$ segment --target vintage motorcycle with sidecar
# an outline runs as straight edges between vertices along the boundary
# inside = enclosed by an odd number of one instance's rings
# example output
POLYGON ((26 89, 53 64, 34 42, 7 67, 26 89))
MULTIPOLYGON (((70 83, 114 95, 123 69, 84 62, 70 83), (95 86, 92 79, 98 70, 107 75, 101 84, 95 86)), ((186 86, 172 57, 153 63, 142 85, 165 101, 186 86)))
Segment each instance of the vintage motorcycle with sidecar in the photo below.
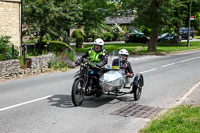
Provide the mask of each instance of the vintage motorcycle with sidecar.
POLYGON ((120 69, 112 69, 107 67, 103 68, 100 68, 94 65, 91 65, 93 64, 86 59, 81 62, 80 66, 80 70, 75 74, 74 78, 74 82, 72 88, 71 95, 72 101, 75 106, 80 106, 84 100, 84 96, 94 96, 99 97, 102 95, 107 93, 108 95, 115 94, 116 96, 128 94, 133 94, 135 100, 139 100, 141 95, 142 90, 142 86, 144 85, 143 75, 141 74, 137 74, 134 76, 134 80, 131 82, 129 82, 130 79, 126 77, 125 72, 124 72, 120 69), (130 89, 130 92, 125 92, 119 90, 123 88, 130 89), (125 85, 127 85, 130 84, 129 88, 125 85))

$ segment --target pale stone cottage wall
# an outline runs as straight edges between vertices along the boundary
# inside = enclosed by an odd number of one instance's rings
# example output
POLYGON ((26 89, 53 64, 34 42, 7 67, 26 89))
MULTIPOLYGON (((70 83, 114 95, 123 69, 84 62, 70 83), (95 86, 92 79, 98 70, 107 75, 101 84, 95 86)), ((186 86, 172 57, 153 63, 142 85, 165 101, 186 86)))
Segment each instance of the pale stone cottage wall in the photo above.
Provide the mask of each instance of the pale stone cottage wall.
POLYGON ((14 45, 19 47, 21 43, 21 38, 20 40, 21 32, 21 0, 0 0, 0 36, 6 36, 4 35, 11 36, 11 38, 10 40, 14 45))

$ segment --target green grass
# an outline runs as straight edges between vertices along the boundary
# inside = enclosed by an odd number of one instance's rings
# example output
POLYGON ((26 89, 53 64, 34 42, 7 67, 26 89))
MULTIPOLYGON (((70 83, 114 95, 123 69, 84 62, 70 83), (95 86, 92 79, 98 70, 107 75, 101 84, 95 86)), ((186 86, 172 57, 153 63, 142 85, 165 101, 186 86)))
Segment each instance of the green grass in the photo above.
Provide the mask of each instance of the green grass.
MULTIPOLYGON (((190 47, 187 47, 187 42, 182 42, 178 45, 161 44, 159 43, 157 47, 157 51, 155 52, 149 52, 147 51, 148 47, 146 44, 144 47, 141 46, 145 44, 135 43, 130 43, 114 44, 108 44, 104 45, 106 50, 110 53, 112 53, 114 51, 118 52, 120 49, 124 48, 128 50, 130 54, 161 54, 165 54, 177 52, 183 51, 196 49, 200 49, 200 42, 198 41, 193 41, 195 42, 190 42, 190 47)), ((80 48, 76 49, 76 52, 80 52, 83 53, 87 51, 87 50, 93 46, 94 45, 88 45, 84 48, 80 48)))
POLYGON ((154 120, 145 127, 144 129, 140 130, 140 133, 200 133, 200 106, 196 107, 188 106, 180 106, 169 110, 161 116, 158 118, 154 120))
MULTIPOLYGON (((126 43, 122 43, 120 44, 108 44, 104 45, 104 46, 107 52, 108 51, 110 53, 112 53, 114 51, 118 52, 119 50, 124 48, 128 50, 130 54, 131 53, 133 52, 138 48, 140 48, 143 44, 134 43, 130 43, 124 44, 126 43)), ((80 52, 82 53, 86 52, 89 48, 93 47, 93 45, 88 45, 84 48, 80 48, 76 49, 76 52, 80 52)))

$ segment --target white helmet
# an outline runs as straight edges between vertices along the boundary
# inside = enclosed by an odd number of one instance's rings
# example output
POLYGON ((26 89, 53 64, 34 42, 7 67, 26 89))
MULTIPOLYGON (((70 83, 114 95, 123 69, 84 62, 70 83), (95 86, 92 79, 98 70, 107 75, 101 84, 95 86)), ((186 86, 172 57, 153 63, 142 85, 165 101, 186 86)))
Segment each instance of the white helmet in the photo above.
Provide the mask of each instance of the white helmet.
POLYGON ((104 42, 101 38, 97 38, 94 42, 94 47, 96 45, 101 46, 100 50, 96 50, 95 48, 93 49, 97 52, 100 52, 104 47, 104 42))
POLYGON ((121 55, 127 55, 128 57, 129 54, 127 50, 125 49, 121 49, 118 54, 121 55))
POLYGON ((97 45, 104 46, 104 41, 100 38, 98 38, 94 41, 94 45, 97 45))

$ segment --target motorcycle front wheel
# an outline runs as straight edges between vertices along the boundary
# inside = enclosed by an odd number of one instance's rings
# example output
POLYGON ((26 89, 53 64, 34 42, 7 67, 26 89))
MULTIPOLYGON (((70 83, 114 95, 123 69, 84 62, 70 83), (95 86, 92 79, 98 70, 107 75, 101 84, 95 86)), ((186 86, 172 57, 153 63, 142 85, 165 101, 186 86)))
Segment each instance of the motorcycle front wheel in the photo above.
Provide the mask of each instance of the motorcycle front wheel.
POLYGON ((81 77, 80 79, 75 80, 73 84, 72 89, 71 95, 72 101, 75 106, 80 106, 82 103, 84 99, 84 81, 81 77))

